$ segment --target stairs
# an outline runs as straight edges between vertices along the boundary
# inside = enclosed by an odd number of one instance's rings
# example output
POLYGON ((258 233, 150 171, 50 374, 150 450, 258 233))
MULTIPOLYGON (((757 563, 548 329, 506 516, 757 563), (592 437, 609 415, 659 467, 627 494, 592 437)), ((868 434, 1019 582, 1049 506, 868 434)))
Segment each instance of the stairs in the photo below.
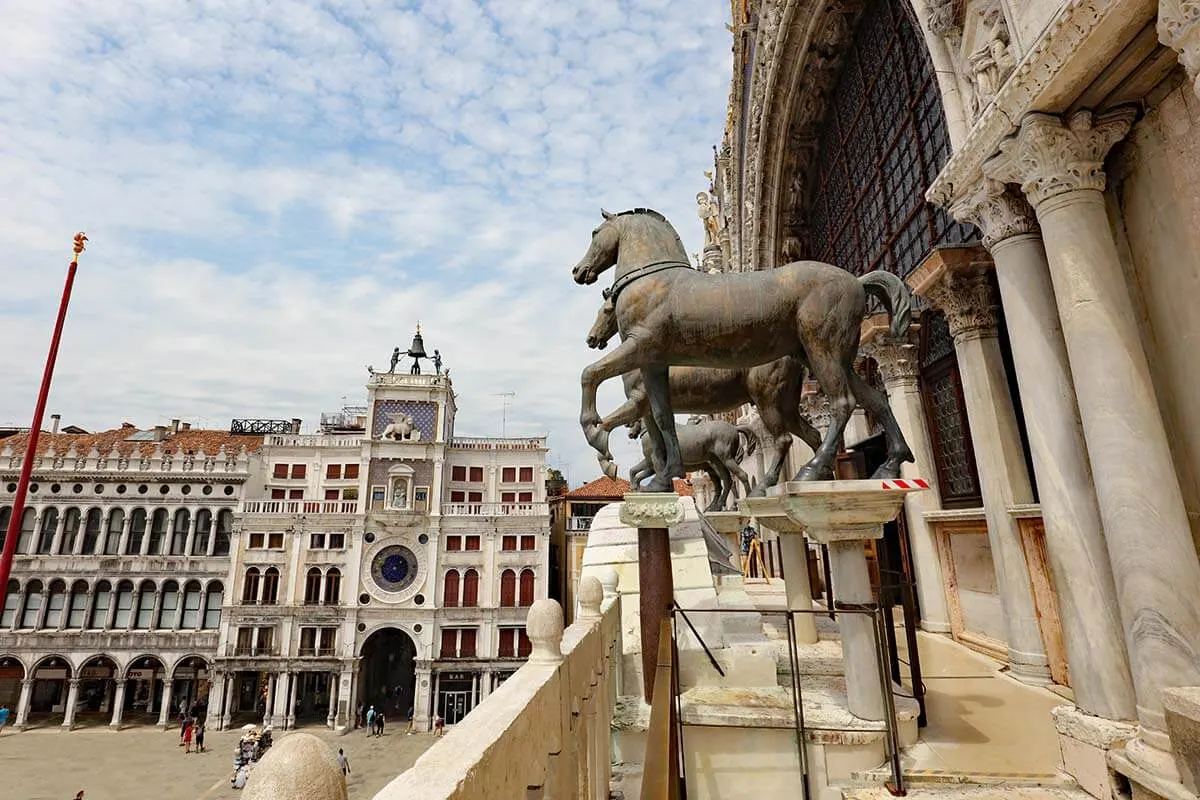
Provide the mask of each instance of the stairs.
MULTIPOLYGON (((1058 786, 1027 786, 1001 785, 985 786, 965 784, 942 783, 938 784, 916 784, 906 787, 908 800, 1094 800, 1091 795, 1076 787, 1058 786)), ((843 800, 893 800, 892 796, 883 786, 848 789, 842 791, 843 800)))

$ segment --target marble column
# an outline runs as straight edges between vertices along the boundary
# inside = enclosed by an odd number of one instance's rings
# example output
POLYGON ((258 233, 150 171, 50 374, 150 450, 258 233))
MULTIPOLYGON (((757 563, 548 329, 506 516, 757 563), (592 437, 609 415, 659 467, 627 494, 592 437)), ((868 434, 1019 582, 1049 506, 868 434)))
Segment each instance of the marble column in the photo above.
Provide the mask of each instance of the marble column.
POLYGON ((335 723, 337 704, 337 690, 338 686, 337 675, 335 672, 330 672, 328 678, 328 709, 326 721, 326 726, 332 729, 335 723))
POLYGON ((127 681, 121 676, 117 676, 110 727, 115 730, 119 730, 121 725, 124 710, 127 685, 127 681))
POLYGON ((930 490, 908 494, 905 499, 904 512, 913 561, 922 628, 928 632, 949 633, 951 629, 944 583, 933 528, 926 522, 924 514, 941 508, 936 486, 936 467, 918 384, 918 357, 915 336, 907 341, 896 341, 889 336, 877 334, 861 348, 863 354, 874 359, 883 378, 891 409, 914 455, 915 462, 902 464, 901 478, 922 478, 930 482, 930 490))
POLYGON ((981 248, 960 247, 935 250, 921 270, 917 288, 944 311, 954 340, 1000 598, 1004 609, 1008 640, 1007 645, 1012 676, 1027 683, 1046 686, 1051 680, 1018 523, 1008 512, 1009 507, 1033 503, 1033 495, 999 342, 997 306, 989 276, 990 260, 981 248))
POLYGON ((974 223, 983 233, 983 244, 992 253, 1023 405, 1032 411, 1025 418, 1044 524, 1046 549, 1053 572, 1076 704, 1087 713, 1115 720, 1131 720, 1136 715, 1136 704, 1114 582, 1097 501, 1047 259, 1033 211, 1022 196, 989 179, 952 210, 957 218, 974 223))
POLYGON ((70 678, 69 684, 68 694, 64 710, 64 718, 61 727, 67 730, 71 730, 74 724, 80 680, 77 678, 70 678))
POLYGON ((165 729, 171 722, 171 712, 173 700, 173 686, 174 682, 168 674, 164 679, 163 684, 164 682, 158 726, 165 729))
POLYGON ((419 732, 429 731, 431 727, 431 683, 432 677, 431 662, 427 660, 417 660, 415 667, 414 729, 419 732))
POLYGON ((222 715, 229 678, 228 674, 220 670, 214 670, 212 683, 207 703, 207 712, 204 726, 220 731, 222 722, 222 715))
POLYGON ((1138 737, 1127 746, 1124 755, 1137 766, 1166 781, 1179 782, 1179 774, 1171 756, 1160 692, 1167 687, 1200 685, 1200 662, 1195 655, 1200 636, 1200 594, 1183 588, 1200 586, 1200 567, 1147 360, 1141 344, 1135 308, 1123 272, 1105 204, 1103 159, 1111 147, 1127 134, 1137 113, 1130 109, 1118 109, 1097 117, 1083 110, 1065 120, 1046 114, 1028 114, 1016 135, 1002 143, 1000 153, 985 163, 985 173, 1000 181, 1019 184, 1035 209, 1041 227, 1072 374, 1130 657, 1140 727, 1138 737))
POLYGON ((24 727, 27 723, 32 698, 34 679, 30 678, 26 678, 21 680, 21 689, 17 705, 14 726, 18 730, 24 727))
POLYGON ((273 673, 267 675, 267 692, 264 705, 264 714, 262 724, 265 726, 273 724, 276 685, 278 676, 273 673))
POLYGON ((1157 26, 1159 41, 1176 52, 1192 84, 1195 93, 1200 97, 1200 8, 1194 0, 1159 0, 1157 26))
POLYGON ((234 688, 236 685, 235 675, 231 674, 227 677, 227 684, 225 694, 223 700, 223 709, 219 725, 219 729, 227 729, 231 723, 233 701, 235 695, 234 688))

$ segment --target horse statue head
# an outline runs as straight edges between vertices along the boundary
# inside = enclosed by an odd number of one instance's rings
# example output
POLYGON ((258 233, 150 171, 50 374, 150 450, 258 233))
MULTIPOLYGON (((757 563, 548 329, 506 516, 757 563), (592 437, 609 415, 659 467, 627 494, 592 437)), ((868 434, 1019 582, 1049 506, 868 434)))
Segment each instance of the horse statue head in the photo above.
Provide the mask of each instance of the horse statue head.
POLYGON ((611 296, 606 290, 605 299, 587 336, 586 341, 588 347, 594 349, 604 349, 610 339, 618 333, 618 326, 615 311, 615 304, 611 296))
POLYGON ((616 265, 618 279, 631 271, 657 263, 680 263, 690 266, 689 258, 676 231, 662 214, 647 208, 637 208, 615 214, 602 209, 603 222, 593 230, 590 246, 584 256, 571 270, 576 283, 588 285, 594 283, 604 271, 616 265))

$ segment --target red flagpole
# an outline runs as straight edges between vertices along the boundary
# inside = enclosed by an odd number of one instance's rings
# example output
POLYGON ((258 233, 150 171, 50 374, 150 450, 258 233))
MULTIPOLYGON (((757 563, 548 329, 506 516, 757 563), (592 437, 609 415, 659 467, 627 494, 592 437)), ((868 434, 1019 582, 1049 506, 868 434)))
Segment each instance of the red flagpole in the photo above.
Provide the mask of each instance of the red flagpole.
POLYGON ((4 608, 12 563, 22 524, 26 500, 46 405, 79 257, 84 250, 87 237, 81 232, 74 236, 73 257, 69 265, 62 297, 46 363, 29 435, 23 457, 21 471, 0 561, 0 609, 4 608))

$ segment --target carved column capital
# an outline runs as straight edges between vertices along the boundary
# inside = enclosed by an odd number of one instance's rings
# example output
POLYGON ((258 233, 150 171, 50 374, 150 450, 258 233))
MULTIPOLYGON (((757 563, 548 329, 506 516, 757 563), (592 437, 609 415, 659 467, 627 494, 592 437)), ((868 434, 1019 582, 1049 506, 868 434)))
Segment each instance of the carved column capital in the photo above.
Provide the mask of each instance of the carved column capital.
POLYGON ((985 268, 978 266, 964 269, 947 270, 939 282, 925 291, 928 298, 945 313, 950 331, 956 342, 996 335, 998 323, 998 303, 995 291, 985 268))
POLYGON ((805 391, 802 395, 799 403, 801 411, 811 424, 823 433, 827 431, 833 420, 833 414, 831 406, 825 395, 819 391, 805 391))
POLYGON ((918 376, 918 347, 910 342, 881 337, 861 346, 860 352, 874 360, 884 381, 885 386, 890 389, 894 386, 906 384, 915 384, 918 376))
POLYGON ((1089 111, 1078 111, 1064 120, 1055 115, 1036 113, 1026 115, 1017 134, 1001 143, 999 153, 982 164, 985 175, 1000 182, 1018 184, 1035 207, 1056 196, 1078 190, 1104 191, 1106 178, 1102 163, 1108 151, 1129 132, 1136 114, 1133 108, 1120 108, 1098 116, 1089 111))
POLYGON ((1193 82, 1193 90, 1200 97, 1200 0, 1159 0, 1157 30, 1160 43, 1178 52, 1180 62, 1193 82))
POLYGON ((986 178, 971 191, 951 207, 951 214, 959 221, 975 225, 982 232, 982 244, 989 250, 998 243, 1014 236, 1039 232, 1039 227, 1035 213, 1025 198, 998 181, 986 178))

